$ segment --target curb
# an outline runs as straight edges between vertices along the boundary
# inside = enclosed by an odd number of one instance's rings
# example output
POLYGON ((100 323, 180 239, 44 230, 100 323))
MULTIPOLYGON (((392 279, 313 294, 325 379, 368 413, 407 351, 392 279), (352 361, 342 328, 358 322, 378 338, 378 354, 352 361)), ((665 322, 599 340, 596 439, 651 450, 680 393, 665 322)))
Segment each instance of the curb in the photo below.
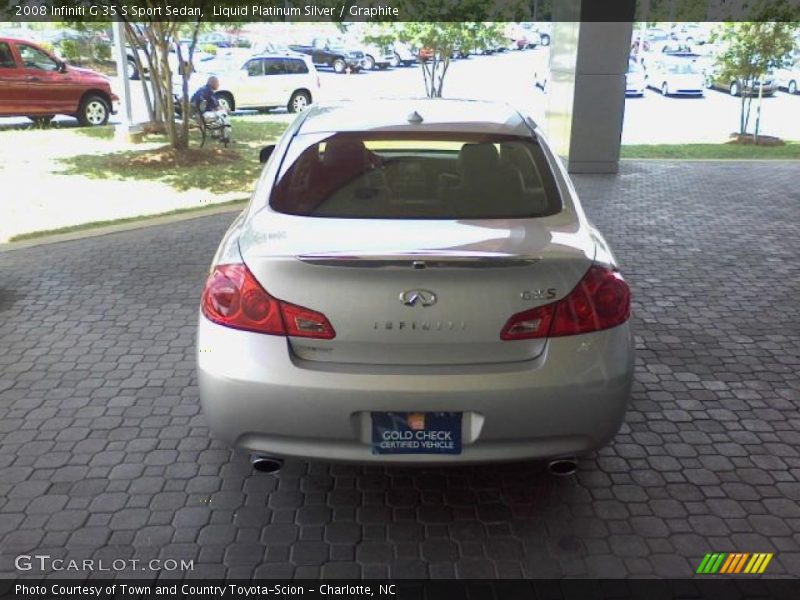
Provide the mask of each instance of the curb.
POLYGON ((67 233, 47 235, 35 239, 12 242, 0 243, 0 253, 40 246, 72 241, 130 231, 148 227, 169 224, 199 218, 234 212, 240 212, 246 205, 247 200, 242 200, 242 206, 228 206, 203 208, 193 211, 178 214, 161 216, 157 215, 143 216, 137 220, 115 225, 100 226, 67 233))

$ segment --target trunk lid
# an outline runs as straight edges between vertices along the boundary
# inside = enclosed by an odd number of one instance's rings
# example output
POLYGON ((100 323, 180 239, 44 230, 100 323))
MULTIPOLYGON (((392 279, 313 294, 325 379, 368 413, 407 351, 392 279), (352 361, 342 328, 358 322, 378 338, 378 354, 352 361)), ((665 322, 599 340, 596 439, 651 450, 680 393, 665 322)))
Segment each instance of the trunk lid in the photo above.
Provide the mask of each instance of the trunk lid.
POLYGON ((587 230, 572 223, 562 229, 544 226, 545 219, 468 221, 334 219, 300 217, 263 211, 249 221, 238 241, 244 262, 265 289, 274 297, 324 313, 337 333, 333 340, 290 338, 291 351, 302 360, 341 363, 405 365, 455 365, 523 361, 535 358, 544 350, 545 339, 502 341, 499 333, 512 314, 553 302, 569 293, 590 266, 594 255, 594 244, 587 230))

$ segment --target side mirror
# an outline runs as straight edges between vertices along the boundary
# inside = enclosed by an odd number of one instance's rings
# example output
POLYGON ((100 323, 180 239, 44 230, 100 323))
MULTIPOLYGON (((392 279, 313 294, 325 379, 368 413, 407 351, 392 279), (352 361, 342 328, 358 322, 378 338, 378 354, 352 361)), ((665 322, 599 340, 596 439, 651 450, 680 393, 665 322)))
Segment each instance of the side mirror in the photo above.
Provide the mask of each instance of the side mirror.
POLYGON ((58 64, 57 70, 61 73, 66 73, 67 71, 67 65, 66 61, 61 60, 58 64))
POLYGON ((274 144, 263 147, 260 151, 259 156, 260 163, 264 164, 268 161, 276 147, 274 144))

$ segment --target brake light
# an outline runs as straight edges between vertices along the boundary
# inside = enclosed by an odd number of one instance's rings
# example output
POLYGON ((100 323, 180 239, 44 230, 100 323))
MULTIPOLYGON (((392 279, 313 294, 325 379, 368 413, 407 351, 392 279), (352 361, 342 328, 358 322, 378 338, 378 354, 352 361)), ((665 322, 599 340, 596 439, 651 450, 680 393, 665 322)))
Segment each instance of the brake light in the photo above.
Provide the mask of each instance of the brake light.
POLYGON ((516 340, 566 336, 608 329, 624 323, 630 317, 630 289, 620 274, 606 267, 593 266, 587 272, 575 288, 564 298, 559 301, 513 315, 501 331, 501 340, 516 340))
POLYGON ((246 266, 241 264, 216 265, 206 282, 202 295, 201 306, 203 314, 210 320, 223 326, 273 335, 330 339, 335 338, 335 332, 326 317, 321 313, 274 298, 264 290, 246 266))

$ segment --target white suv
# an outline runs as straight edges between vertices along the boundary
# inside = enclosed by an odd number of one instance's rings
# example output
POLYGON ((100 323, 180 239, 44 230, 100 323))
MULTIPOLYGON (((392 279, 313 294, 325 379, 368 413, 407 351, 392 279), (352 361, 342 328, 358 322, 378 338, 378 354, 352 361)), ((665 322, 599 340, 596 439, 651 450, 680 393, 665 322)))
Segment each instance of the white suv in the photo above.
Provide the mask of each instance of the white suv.
POLYGON ((218 77, 220 84, 217 96, 221 104, 231 110, 250 108, 271 108, 284 106, 291 112, 300 112, 317 99, 320 91, 320 80, 317 71, 309 57, 293 53, 271 53, 246 56, 234 55, 209 61, 195 77, 201 78, 212 74, 218 77))

